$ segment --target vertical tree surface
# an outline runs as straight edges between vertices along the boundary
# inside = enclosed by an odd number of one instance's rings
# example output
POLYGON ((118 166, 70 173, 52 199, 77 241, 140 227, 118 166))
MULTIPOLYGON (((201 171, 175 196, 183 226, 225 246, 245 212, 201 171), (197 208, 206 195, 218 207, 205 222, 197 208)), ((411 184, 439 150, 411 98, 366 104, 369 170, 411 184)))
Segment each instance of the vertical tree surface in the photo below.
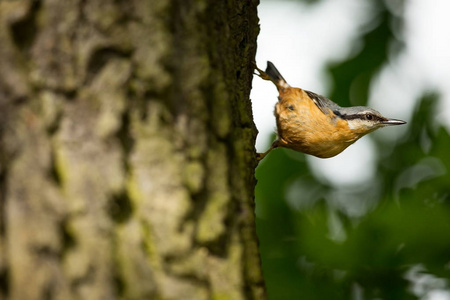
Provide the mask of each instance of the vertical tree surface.
POLYGON ((254 144, 256 133, 252 118, 249 96, 258 29, 257 1, 176 0, 146 1, 80 0, 62 1, 50 0, 22 1, 0 1, 0 299, 265 299, 254 225, 254 144))

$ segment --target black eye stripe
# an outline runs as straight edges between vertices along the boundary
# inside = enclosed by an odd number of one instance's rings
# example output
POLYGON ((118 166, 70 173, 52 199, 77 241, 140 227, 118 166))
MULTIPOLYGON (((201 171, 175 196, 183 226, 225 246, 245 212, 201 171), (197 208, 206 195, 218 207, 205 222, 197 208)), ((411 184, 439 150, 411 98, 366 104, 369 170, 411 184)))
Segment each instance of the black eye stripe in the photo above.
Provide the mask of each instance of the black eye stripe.
POLYGON ((385 119, 383 118, 378 116, 370 113, 362 113, 348 115, 346 114, 341 114, 339 111, 335 110, 337 111, 333 111, 336 115, 342 119, 347 120, 352 120, 356 119, 365 120, 369 120, 382 121, 385 119))
POLYGON ((366 118, 369 120, 382 121, 384 121, 384 118, 373 114, 366 114, 366 118))

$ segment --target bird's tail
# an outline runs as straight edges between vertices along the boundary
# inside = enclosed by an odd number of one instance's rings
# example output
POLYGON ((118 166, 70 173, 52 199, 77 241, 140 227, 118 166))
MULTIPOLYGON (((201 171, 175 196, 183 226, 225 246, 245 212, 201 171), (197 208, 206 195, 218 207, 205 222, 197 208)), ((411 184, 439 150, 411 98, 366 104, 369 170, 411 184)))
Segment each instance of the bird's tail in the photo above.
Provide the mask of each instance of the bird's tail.
POLYGON ((278 91, 285 88, 290 87, 290 86, 283 77, 277 69, 272 62, 268 61, 267 63, 267 67, 265 71, 265 72, 256 67, 256 68, 260 74, 257 74, 263 79, 272 81, 277 87, 278 91))

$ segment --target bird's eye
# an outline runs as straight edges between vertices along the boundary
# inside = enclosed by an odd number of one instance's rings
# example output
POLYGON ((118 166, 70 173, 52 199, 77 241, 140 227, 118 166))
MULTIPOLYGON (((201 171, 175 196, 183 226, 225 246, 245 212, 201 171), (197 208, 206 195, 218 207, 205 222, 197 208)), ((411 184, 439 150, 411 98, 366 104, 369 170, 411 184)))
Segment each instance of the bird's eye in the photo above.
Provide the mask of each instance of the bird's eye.
POLYGON ((373 118, 374 117, 370 114, 366 114, 366 119, 368 120, 372 120, 373 118))
POLYGON ((287 108, 292 111, 294 111, 295 110, 293 106, 292 105, 288 105, 287 108))

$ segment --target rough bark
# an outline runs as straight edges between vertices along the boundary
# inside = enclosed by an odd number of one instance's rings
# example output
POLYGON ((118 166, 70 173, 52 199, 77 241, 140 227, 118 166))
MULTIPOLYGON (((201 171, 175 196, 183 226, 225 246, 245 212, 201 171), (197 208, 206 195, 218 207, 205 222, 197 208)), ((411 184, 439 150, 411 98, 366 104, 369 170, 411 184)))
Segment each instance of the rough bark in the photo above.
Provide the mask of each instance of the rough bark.
POLYGON ((249 96, 258 29, 256 12, 257 0, 242 1, 192 0, 125 1, 115 0, 28 0, 0 2, 0 299, 265 299, 255 230, 253 204, 256 129, 253 124, 249 96))

